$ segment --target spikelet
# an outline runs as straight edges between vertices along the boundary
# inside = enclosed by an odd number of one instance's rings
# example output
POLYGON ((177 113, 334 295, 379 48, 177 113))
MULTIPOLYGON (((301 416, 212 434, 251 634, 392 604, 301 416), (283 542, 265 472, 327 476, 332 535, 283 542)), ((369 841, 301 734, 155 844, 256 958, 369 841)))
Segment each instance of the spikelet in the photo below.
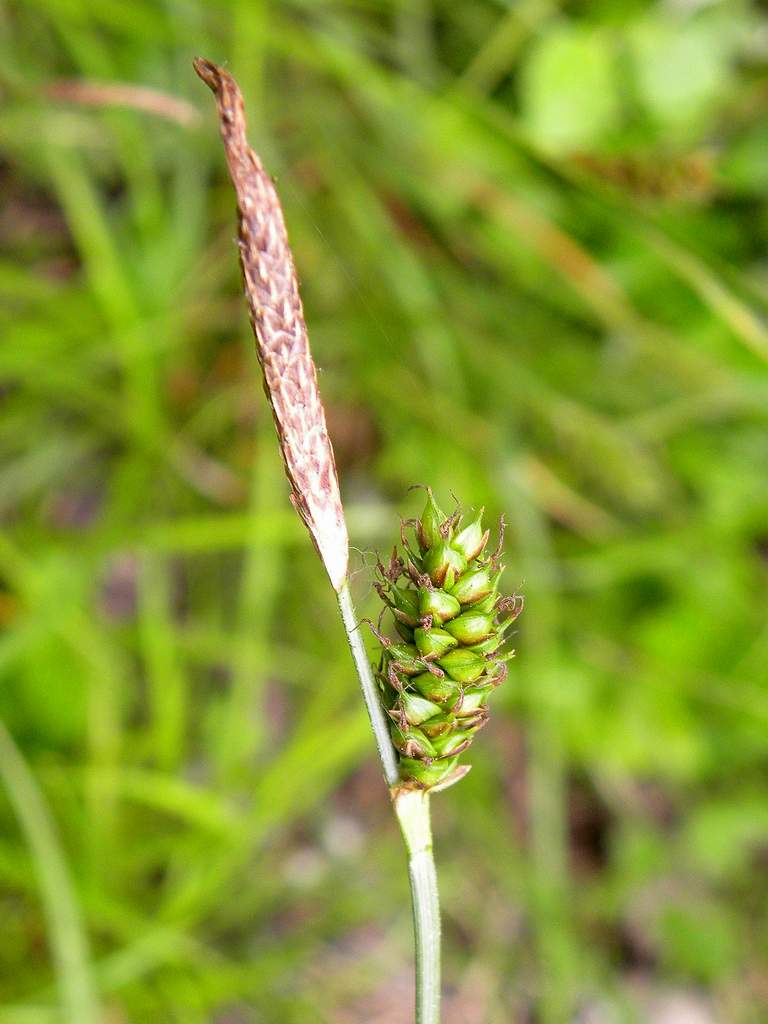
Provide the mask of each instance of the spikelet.
POLYGON ((221 133, 231 178, 237 195, 240 257, 244 286, 264 379, 264 388, 271 406, 286 471, 291 487, 291 500, 308 529, 337 593, 346 579, 348 563, 348 541, 333 452, 327 431, 324 410, 319 394, 315 365, 311 354, 296 275, 279 198, 272 181, 246 139, 246 123, 242 95, 232 75, 204 58, 196 58, 193 63, 198 76, 210 87, 216 97, 221 133))
POLYGON ((503 536, 503 520, 496 552, 485 555, 490 533, 482 527, 483 510, 463 525, 460 509, 447 517, 436 505, 431 489, 427 488, 427 503, 420 519, 402 523, 403 557, 394 549, 388 565, 378 564, 377 591, 391 613, 398 639, 394 640, 373 629, 382 649, 376 675, 383 704, 391 721, 391 738, 399 754, 400 775, 405 783, 432 790, 447 788, 465 775, 471 766, 459 766, 459 758, 488 720, 487 698, 507 677, 507 662, 515 652, 502 652, 507 631, 523 609, 522 596, 500 596, 498 587, 504 567, 499 563, 503 536), (413 528, 413 540, 407 538, 407 527, 413 528))

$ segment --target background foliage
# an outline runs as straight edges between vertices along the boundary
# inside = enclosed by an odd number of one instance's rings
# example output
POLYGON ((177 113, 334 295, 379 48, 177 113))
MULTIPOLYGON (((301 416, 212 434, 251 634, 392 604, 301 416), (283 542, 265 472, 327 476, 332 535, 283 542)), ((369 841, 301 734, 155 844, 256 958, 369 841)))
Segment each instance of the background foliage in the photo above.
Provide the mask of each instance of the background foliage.
POLYGON ((507 583, 527 593, 515 664, 464 783, 434 802, 445 915, 448 1022, 765 1021, 768 1017, 766 870, 768 854, 768 562, 768 324, 765 191, 768 178, 768 20, 760 3, 557 0, 273 0, 9 0, 0 7, 0 176, 2 180, 0 482, 0 776, 0 1023, 408 1021, 410 925, 402 858, 329 587, 289 505, 239 290, 233 212, 210 98, 190 70, 195 53, 228 63, 246 92, 253 142, 279 180, 355 540, 356 597, 370 611, 373 550, 386 550, 418 501, 405 489, 418 481, 509 518, 507 583), (105 82, 149 86, 191 106, 161 105, 159 116, 114 105, 105 82), (94 84, 96 106, 65 96, 72 78, 94 84))

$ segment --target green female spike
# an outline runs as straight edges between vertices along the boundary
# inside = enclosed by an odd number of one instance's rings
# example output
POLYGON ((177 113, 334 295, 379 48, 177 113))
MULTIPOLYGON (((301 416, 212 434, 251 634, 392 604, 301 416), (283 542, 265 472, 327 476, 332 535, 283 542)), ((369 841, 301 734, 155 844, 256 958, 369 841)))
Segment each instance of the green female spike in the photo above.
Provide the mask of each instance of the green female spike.
POLYGON ((379 592, 392 613, 396 629, 409 643, 397 643, 379 636, 385 650, 382 701, 391 718, 393 741, 399 753, 399 768, 404 784, 419 789, 444 789, 458 781, 470 768, 459 764, 459 758, 488 719, 487 699, 506 677, 506 661, 513 652, 503 653, 504 635, 521 608, 521 598, 499 597, 500 569, 497 551, 490 559, 484 555, 489 537, 482 524, 482 509, 462 528, 459 509, 447 518, 437 504, 430 488, 426 488, 428 497, 420 519, 406 522, 401 533, 407 557, 403 561, 395 551, 379 592), (415 541, 405 534, 409 526, 415 531, 415 541), (401 570, 409 562, 408 572, 401 570))

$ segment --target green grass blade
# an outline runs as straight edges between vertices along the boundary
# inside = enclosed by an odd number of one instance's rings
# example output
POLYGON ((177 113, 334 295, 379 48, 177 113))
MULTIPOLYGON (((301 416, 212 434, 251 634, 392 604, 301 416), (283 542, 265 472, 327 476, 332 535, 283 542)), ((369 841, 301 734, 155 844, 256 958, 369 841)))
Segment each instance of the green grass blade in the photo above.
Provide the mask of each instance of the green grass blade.
POLYGON ((56 967, 61 1005, 65 1020, 71 1024, 98 1024, 101 1019, 98 997, 94 984, 85 927, 64 852, 48 807, 33 775, 4 724, 0 721, 0 773, 30 850, 37 872, 49 930, 49 940, 56 967))

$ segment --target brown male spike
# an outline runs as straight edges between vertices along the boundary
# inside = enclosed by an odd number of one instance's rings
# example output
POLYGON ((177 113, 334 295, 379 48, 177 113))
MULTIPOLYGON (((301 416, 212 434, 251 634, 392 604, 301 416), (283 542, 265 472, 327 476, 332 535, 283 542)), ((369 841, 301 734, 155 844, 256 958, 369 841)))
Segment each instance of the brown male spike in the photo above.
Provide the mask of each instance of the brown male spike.
POLYGON ((193 61, 196 72, 215 94, 227 163, 237 197, 240 259, 246 296, 267 392, 291 489, 291 501, 305 523, 337 593, 341 589, 348 569, 348 542, 334 458, 317 383, 315 367, 310 350, 296 274, 279 199, 273 183, 246 138, 246 122, 242 97, 236 81, 225 71, 202 57, 193 61))

